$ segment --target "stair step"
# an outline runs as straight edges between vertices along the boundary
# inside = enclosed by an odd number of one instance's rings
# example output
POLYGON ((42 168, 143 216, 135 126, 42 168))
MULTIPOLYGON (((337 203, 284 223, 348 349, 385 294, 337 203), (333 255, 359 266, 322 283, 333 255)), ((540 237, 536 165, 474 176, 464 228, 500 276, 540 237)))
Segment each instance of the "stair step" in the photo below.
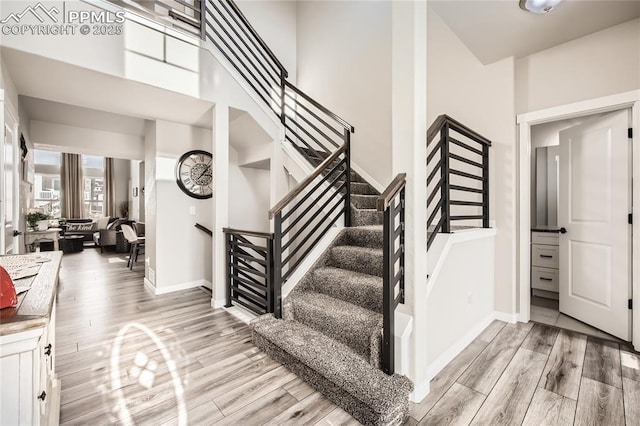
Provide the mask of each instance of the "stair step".
POLYGON ((382 314, 383 286, 383 282, 382 278, 376 276, 330 267, 320 267, 312 272, 311 283, 311 288, 317 292, 323 293, 335 298, 346 301, 366 309, 382 314))
POLYGON ((409 395, 414 386, 406 377, 395 374, 390 376, 373 367, 343 344, 305 325, 295 321, 276 320, 272 315, 265 315, 251 322, 253 343, 273 358, 280 362, 324 395, 365 425, 402 425, 408 416, 409 402, 409 395))
POLYGON ((368 226, 362 226, 345 228, 344 233, 344 237, 348 244, 348 245, 373 248, 382 249, 383 245, 383 225, 370 225, 368 226))
POLYGON ((328 266, 332 266, 348 270, 376 276, 382 277, 383 261, 383 251, 380 249, 356 246, 336 246, 331 248, 329 257, 328 266))
POLYGON ((384 213, 375 209, 356 209, 351 210, 352 216, 352 226, 356 226, 377 225, 382 225, 384 220, 384 213))
POLYGON ((377 208, 377 201, 379 197, 378 195, 373 195, 351 194, 351 202, 356 208, 361 209, 373 209, 377 208))
POLYGON ((352 194, 363 195, 379 195, 378 191, 373 188, 370 184, 362 182, 352 182, 351 185, 351 192, 352 194))
POLYGON ((292 293, 286 302, 293 310, 293 319, 306 325, 342 343, 367 360, 373 367, 380 368, 382 320, 382 314, 360 307, 348 302, 321 293, 307 291, 292 293))

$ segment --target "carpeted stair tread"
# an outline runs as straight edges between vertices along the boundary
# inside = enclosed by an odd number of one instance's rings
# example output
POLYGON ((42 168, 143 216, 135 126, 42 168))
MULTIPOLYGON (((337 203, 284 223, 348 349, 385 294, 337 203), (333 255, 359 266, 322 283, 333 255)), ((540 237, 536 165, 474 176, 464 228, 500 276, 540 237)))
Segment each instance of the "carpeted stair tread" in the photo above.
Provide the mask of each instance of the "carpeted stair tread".
POLYGON ((360 209, 373 209, 377 208, 377 201, 380 195, 351 194, 351 202, 355 208, 360 209))
POLYGON ((398 375, 386 375, 381 370, 374 368, 345 345, 319 332, 296 321, 277 320, 268 314, 251 322, 253 342, 268 354, 282 363, 365 425, 402 425, 408 413, 408 397, 413 388, 412 383, 406 377, 398 375))
POLYGON ((361 273, 327 266, 318 268, 312 271, 312 276, 310 288, 315 291, 326 294, 334 298, 343 300, 378 313, 382 314, 383 285, 383 281, 381 277, 361 273))
POLYGON ((335 246, 330 249, 328 266, 333 266, 339 268, 382 277, 383 267, 383 250, 369 247, 351 246, 345 246, 335 246))
POLYGON ((322 293, 304 291, 291 294, 286 302, 293 308, 293 319, 306 325, 346 345, 367 360, 374 366, 379 367, 380 363, 380 354, 382 319, 382 314, 367 309, 322 293))
POLYGON ((379 192, 373 188, 370 184, 362 182, 352 182, 351 185, 351 192, 352 194, 363 195, 379 195, 379 192))
POLYGON ((356 227, 369 225, 376 224, 383 224, 384 217, 383 212, 379 211, 376 209, 352 209, 352 225, 356 227))
POLYGON ((366 226, 362 226, 346 228, 344 229, 345 240, 348 245, 382 249, 383 245, 383 225, 368 225, 366 226))

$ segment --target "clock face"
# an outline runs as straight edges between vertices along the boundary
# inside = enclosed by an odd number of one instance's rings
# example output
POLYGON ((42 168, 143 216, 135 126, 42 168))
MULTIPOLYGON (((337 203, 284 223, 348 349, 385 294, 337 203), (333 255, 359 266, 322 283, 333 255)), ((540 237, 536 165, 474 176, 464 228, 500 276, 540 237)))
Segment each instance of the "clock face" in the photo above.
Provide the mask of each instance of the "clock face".
POLYGON ((213 191, 213 178, 212 157, 211 153, 201 150, 193 150, 182 155, 178 161, 176 169, 176 178, 178 186, 188 195, 194 198, 202 199, 211 198, 213 191))

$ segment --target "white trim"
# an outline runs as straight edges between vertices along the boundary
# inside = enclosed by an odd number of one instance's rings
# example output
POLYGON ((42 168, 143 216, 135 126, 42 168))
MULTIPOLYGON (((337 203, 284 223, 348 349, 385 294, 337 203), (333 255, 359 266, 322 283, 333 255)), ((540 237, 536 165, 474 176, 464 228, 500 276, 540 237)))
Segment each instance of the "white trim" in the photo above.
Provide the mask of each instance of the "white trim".
POLYGON ((430 392, 430 380, 425 380, 415 384, 413 393, 411 391, 409 398, 411 402, 416 403, 420 403, 430 392))
MULTIPOLYGON (((528 322, 530 318, 530 207, 530 188, 531 172, 530 168, 531 134, 531 126, 566 119, 630 108, 632 112, 632 126, 634 130, 633 141, 633 177, 635 182, 640 182, 640 149, 637 148, 640 130, 640 89, 617 94, 517 115, 517 122, 519 126, 518 157, 519 155, 518 184, 519 197, 518 210, 518 230, 516 235, 518 239, 517 262, 519 282, 520 303, 518 318, 520 322, 528 322)), ((638 254, 640 250, 640 220, 635 220, 633 226, 633 235, 632 248, 633 252, 632 269, 632 297, 634 306, 640 306, 640 262, 638 254)), ((635 309, 632 314, 632 341, 636 350, 640 349, 640 309, 635 309)), ((632 212, 635 218, 640 217, 640 185, 635 184, 634 188, 632 212)))
POLYGON ((494 319, 496 319, 497 313, 493 312, 480 321, 463 336, 453 345, 432 362, 427 369, 427 377, 431 380, 459 354, 491 324, 494 319))
POLYGON ((163 287, 155 287, 155 295, 160 295, 174 292, 188 289, 200 287, 204 287, 211 288, 211 283, 203 279, 197 280, 188 282, 180 283, 169 286, 163 287))
POLYGON ((245 324, 249 325, 252 320, 259 316, 242 306, 235 305, 230 307, 221 307, 226 311, 233 316, 245 324))
POLYGON ((215 300, 212 296, 211 303, 212 308, 216 309, 225 307, 226 301, 227 300, 215 300))
POLYGON ((448 253, 453 245, 469 241, 492 237, 495 237, 497 230, 496 228, 483 228, 479 229, 473 229, 457 231, 451 234, 438 234, 428 254, 428 257, 437 256, 436 262, 429 272, 429 276, 427 282, 427 298, 435 284, 447 258, 448 253), (445 239, 444 243, 441 242, 445 239))
MULTIPOLYGON (((519 322, 523 322, 518 320, 519 315, 516 313, 510 313, 495 311, 494 314, 494 319, 498 320, 512 324, 515 324, 519 322)), ((528 321, 524 322, 528 324, 528 321)))
POLYGON ((377 190, 378 192, 383 193, 386 187, 381 184, 359 166, 352 161, 351 162, 351 168, 361 177, 369 184, 377 190))
POLYGON ((156 288, 154 284, 148 279, 145 276, 144 281, 144 286, 154 294, 156 294, 156 288))

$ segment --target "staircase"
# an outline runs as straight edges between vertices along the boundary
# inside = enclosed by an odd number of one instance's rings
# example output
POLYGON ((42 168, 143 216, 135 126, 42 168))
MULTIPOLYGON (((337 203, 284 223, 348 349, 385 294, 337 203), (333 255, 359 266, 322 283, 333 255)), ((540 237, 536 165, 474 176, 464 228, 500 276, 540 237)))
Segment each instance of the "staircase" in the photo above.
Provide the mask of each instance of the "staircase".
MULTIPOLYGON (((213 46, 222 64, 238 78, 259 103, 274 113, 284 129, 284 143, 291 143, 315 169, 270 210, 273 234, 225 229, 228 272, 228 306, 237 303, 262 315, 251 323, 253 343, 281 362, 365 425, 402 425, 408 415, 409 397, 414 385, 405 377, 394 373, 394 312, 399 303, 404 303, 404 174, 397 175, 382 195, 351 169, 350 139, 354 127, 287 81, 288 73, 233 0, 192 0, 173 2, 157 0, 149 14, 163 9, 162 20, 170 19, 213 46), (327 236, 330 230, 344 224, 344 228, 283 301, 281 294, 283 285, 327 236)), ((142 8, 146 2, 133 2, 142 8)))
POLYGON ((352 226, 344 229, 283 302, 283 320, 278 320, 272 315, 265 315, 251 322, 253 343, 285 365, 365 425, 379 425, 402 424, 408 415, 409 394, 414 386, 406 377, 395 374, 389 375, 382 372, 383 320, 383 291, 384 253, 383 214, 375 207, 380 194, 352 170, 351 175, 351 203, 352 226))

